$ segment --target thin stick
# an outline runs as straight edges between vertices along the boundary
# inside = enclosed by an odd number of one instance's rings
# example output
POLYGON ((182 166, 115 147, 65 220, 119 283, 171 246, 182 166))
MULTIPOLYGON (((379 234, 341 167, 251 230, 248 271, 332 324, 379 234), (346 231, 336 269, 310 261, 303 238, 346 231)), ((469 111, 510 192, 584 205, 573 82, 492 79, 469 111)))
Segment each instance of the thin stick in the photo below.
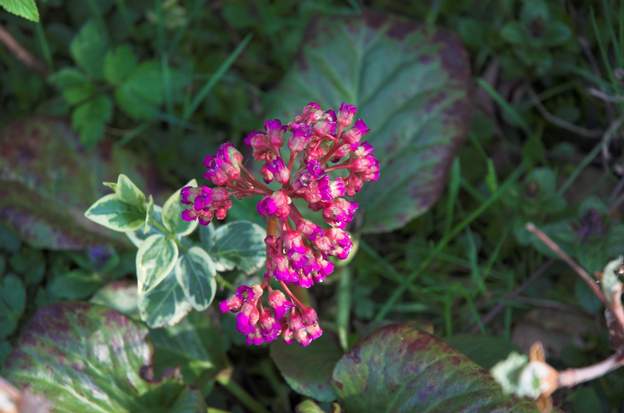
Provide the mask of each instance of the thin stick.
POLYGON ((610 372, 624 365, 624 357, 620 354, 615 354, 596 364, 582 368, 568 369, 560 372, 559 374, 558 387, 572 387, 584 382, 586 382, 601 377, 610 372))
POLYGON ((0 25, 0 43, 4 44, 11 53, 14 54, 17 59, 30 69, 38 73, 43 76, 47 76, 48 71, 45 65, 36 58, 27 50, 22 46, 17 41, 4 27, 0 25))
POLYGON ((590 288, 605 306, 607 306, 607 302, 603 293, 596 283, 592 276, 583 268, 578 264, 566 253, 547 235, 532 223, 527 223, 526 229, 537 237, 553 252, 561 259, 569 265, 581 278, 590 288))

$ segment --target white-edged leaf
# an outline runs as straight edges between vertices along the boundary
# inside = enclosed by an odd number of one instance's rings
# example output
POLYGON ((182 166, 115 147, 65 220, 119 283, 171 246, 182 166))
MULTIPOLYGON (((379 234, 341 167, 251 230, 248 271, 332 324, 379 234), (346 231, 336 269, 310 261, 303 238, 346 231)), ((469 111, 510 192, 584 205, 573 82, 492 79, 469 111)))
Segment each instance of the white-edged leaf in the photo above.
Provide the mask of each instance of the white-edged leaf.
POLYGON ((145 218, 145 211, 123 202, 118 198, 116 194, 108 194, 98 200, 85 212, 85 216, 92 221, 115 231, 125 232, 134 231, 143 226, 145 218))
POLYGON ((158 286, 173 269, 178 257, 178 248, 176 242, 162 235, 158 234, 149 237, 141 244, 137 252, 136 259, 136 268, 139 294, 148 292, 158 286))
POLYGON ((152 328, 157 328, 167 326, 172 326, 180 321, 192 310, 192 306, 187 301, 183 290, 177 281, 174 270, 170 270, 162 281, 154 288, 149 291, 143 293, 139 291, 138 298, 138 305, 140 318, 152 328))
POLYGON ((177 280, 184 292, 188 302, 198 311, 205 310, 211 304, 214 299, 217 287, 215 278, 216 274, 215 264, 209 255, 201 247, 192 247, 187 251, 181 255, 176 264, 175 271, 177 280))
POLYGON ((117 183, 115 187, 115 191, 119 199, 128 204, 133 205, 137 207, 144 208, 145 196, 141 190, 124 174, 120 174, 118 177, 117 183))

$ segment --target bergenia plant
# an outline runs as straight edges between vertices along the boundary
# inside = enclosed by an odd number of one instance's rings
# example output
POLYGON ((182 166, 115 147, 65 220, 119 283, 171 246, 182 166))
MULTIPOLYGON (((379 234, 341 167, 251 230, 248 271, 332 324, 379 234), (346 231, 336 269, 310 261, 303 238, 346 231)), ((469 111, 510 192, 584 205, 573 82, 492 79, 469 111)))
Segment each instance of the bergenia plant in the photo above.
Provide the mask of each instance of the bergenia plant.
POLYGON ((351 236, 346 229, 358 208, 358 204, 349 199, 362 189, 364 183, 378 179, 380 167, 370 144, 361 140, 370 130, 362 119, 354 120, 357 110, 355 106, 343 102, 337 113, 332 109, 324 110, 316 103, 310 103, 290 122, 285 124, 276 119, 265 121, 264 130, 251 132, 244 140, 251 148, 253 158, 262 163, 258 177, 252 167, 244 166, 244 156, 231 143, 224 143, 214 156, 208 155, 204 161, 206 171, 204 176, 215 186, 184 187, 181 192, 181 203, 187 207, 180 215, 183 220, 209 225, 213 218, 223 221, 232 205, 232 198, 260 196, 256 212, 266 219, 266 270, 261 284, 239 286, 235 294, 219 304, 221 311, 235 313, 237 329, 246 336, 249 344, 257 345, 273 341, 280 337, 287 343, 297 342, 305 347, 322 334, 316 311, 302 303, 288 286, 308 288, 326 279, 334 270, 333 259, 346 260, 352 248, 351 236), (304 207, 314 212, 318 211, 327 225, 320 225, 307 218, 304 207))

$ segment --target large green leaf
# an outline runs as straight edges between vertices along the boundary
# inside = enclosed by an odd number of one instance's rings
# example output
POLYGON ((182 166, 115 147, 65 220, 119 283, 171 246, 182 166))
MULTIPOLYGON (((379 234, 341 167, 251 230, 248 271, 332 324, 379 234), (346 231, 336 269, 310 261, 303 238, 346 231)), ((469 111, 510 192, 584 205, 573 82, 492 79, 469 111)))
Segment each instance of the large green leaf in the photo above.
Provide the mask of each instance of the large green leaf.
POLYGON ((423 213, 434 204, 441 194, 452 159, 468 128, 468 105, 467 93, 470 76, 469 62, 465 50, 455 37, 443 31, 428 31, 406 19, 375 14, 367 14, 360 18, 328 18, 317 21, 310 31, 298 63, 287 75, 272 97, 275 114, 292 116, 310 101, 316 101, 325 107, 336 107, 343 101, 359 106, 361 116, 373 131, 365 138, 373 144, 381 165, 380 181, 368 184, 358 198, 363 216, 362 232, 382 232, 399 228, 413 218, 423 213))
POLYGON ((236 268, 246 274, 251 274, 259 270, 264 265, 266 254, 264 241, 266 234, 265 229, 254 223, 243 221, 236 221, 219 227, 210 234, 209 247, 209 251, 215 262, 219 271, 230 270, 236 268))
POLYGON ((215 265, 210 256, 201 247, 192 247, 181 255, 175 266, 176 277, 185 294, 187 300, 196 310, 201 311, 207 308, 213 301, 217 290, 216 279, 216 270, 215 265))
POLYGON ((306 347, 302 347, 296 344, 288 345, 281 341, 271 344, 270 354, 285 379, 292 389, 301 394, 319 401, 328 402, 336 399, 336 393, 331 384, 332 373, 337 362, 343 354, 335 337, 327 333, 306 347))
POLYGON ((347 412, 380 412, 475 413, 488 412, 507 413, 538 413, 537 409, 532 401, 514 399, 504 395, 499 385, 480 367, 438 339, 409 325, 390 325, 377 331, 357 345, 338 362, 333 373, 333 382, 341 403, 347 412))
MULTIPOLYGON (((147 329, 113 310, 85 303, 61 303, 40 309, 23 331, 5 370, 9 380, 21 386, 30 386, 34 392, 44 395, 53 403, 55 412, 99 412, 106 413, 147 411, 154 412, 174 412, 182 396, 187 404, 189 396, 181 383, 171 381, 156 385, 145 381, 140 374, 141 370, 152 362, 151 348, 146 341, 147 329)), ((205 408, 200 400, 190 412, 198 412, 205 408)))
POLYGON ((0 131, 0 220, 27 242, 37 248, 56 249, 80 249, 89 246, 114 241, 127 243, 124 239, 85 218, 83 214, 87 207, 109 190, 100 183, 114 179, 121 171, 131 177, 133 181, 151 193, 160 192, 153 178, 153 168, 141 160, 119 148, 101 146, 96 150, 88 151, 78 143, 78 139, 65 122, 51 118, 35 117, 14 122, 0 131))

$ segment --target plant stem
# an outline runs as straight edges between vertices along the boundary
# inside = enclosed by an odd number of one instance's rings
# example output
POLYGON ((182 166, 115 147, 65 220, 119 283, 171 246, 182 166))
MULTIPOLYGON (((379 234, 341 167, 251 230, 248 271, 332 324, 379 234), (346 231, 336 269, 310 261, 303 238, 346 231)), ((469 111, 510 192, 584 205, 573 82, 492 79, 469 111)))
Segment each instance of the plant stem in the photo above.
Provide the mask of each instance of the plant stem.
POLYGON ((553 252, 562 260, 568 264, 581 278, 590 288, 606 307, 607 302, 603 293, 596 283, 592 276, 583 268, 578 264, 566 253, 547 235, 532 223, 526 223, 526 229, 537 237, 553 252))
POLYGON ((257 413, 271 413, 266 408, 259 403, 248 393, 234 381, 232 380, 230 368, 217 375, 216 381, 241 402, 250 412, 257 413))
POLYGON ((559 387, 572 387, 585 382, 601 377, 610 372, 624 365, 624 356, 621 354, 615 354, 596 364, 582 368, 570 369, 565 370, 559 373, 559 378, 558 383, 559 387))
POLYGON ((20 44, 3 26, 0 26, 0 43, 4 44, 7 49, 23 64, 27 67, 43 76, 47 76, 48 72, 47 67, 42 63, 20 44))

